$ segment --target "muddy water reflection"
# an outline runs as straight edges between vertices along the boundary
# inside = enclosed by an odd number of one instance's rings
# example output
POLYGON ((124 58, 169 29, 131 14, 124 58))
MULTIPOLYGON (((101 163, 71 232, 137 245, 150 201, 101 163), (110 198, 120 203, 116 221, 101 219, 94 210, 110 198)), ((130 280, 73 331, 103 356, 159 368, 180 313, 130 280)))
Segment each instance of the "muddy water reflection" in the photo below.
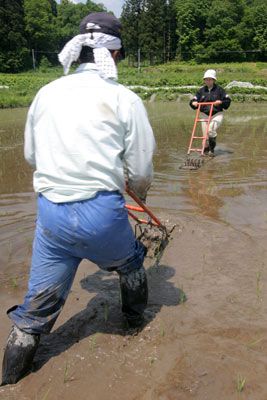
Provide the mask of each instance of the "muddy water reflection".
MULTIPOLYGON (((193 124, 194 113, 185 103, 149 103, 147 107, 157 140, 158 149, 155 158, 155 180, 149 196, 149 204, 156 210, 174 219, 183 214, 200 214, 226 222, 255 235, 261 235, 266 228, 267 220, 267 185, 266 181, 267 161, 267 116, 265 104, 233 104, 225 115, 225 119, 218 136, 217 157, 207 163, 197 171, 184 171, 178 168, 184 161, 193 124)), ((1 220, 0 237, 0 275, 2 286, 11 281, 14 286, 23 279, 28 268, 35 217, 35 197, 32 191, 32 171, 23 159, 23 130, 27 109, 0 110, 0 151, 1 155, 0 176, 0 216, 1 220)))
POLYGON ((261 230, 266 229, 267 215, 267 163, 266 159, 267 151, 267 113, 265 104, 234 104, 225 114, 225 118, 218 135, 216 151, 216 157, 208 162, 197 171, 184 171, 178 168, 184 161, 193 124, 194 114, 185 103, 179 103, 163 104, 153 103, 148 106, 150 118, 157 137, 158 151, 155 161, 155 179, 151 193, 152 197, 151 203, 161 209, 165 209, 168 213, 198 213, 235 225, 237 229, 257 230, 259 234, 261 230))
POLYGON ((0 278, 1 286, 8 284, 15 288, 24 278, 29 266, 29 262, 35 215, 35 197, 32 191, 32 169, 24 162, 23 149, 23 132, 27 110, 25 109, 17 109, 13 110, 0 110, 0 117, 0 201, 0 278))

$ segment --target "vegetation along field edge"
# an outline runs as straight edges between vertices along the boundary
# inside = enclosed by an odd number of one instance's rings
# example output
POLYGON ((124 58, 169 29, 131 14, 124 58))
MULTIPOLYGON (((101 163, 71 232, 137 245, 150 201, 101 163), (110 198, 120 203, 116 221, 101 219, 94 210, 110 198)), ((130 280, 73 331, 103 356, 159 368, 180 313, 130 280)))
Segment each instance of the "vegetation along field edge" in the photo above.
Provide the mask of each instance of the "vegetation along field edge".
MULTIPOLYGON (((262 62, 240 63, 200 64, 196 65, 185 62, 171 62, 155 66, 151 66, 138 68, 128 66, 127 59, 119 65, 119 82, 129 87, 134 91, 144 100, 163 100, 170 101, 179 99, 180 101, 187 100, 189 96, 194 94, 197 88, 202 85, 203 72, 208 68, 212 68, 216 69, 218 78, 218 83, 227 88, 227 92, 231 95, 234 101, 267 101, 267 63, 262 62)), ((35 71, 25 73, 11 74, 4 73, 0 74, 0 108, 7 108, 24 107, 29 106, 34 96, 41 87, 55 79, 59 78, 63 75, 61 67, 43 67, 35 71)))

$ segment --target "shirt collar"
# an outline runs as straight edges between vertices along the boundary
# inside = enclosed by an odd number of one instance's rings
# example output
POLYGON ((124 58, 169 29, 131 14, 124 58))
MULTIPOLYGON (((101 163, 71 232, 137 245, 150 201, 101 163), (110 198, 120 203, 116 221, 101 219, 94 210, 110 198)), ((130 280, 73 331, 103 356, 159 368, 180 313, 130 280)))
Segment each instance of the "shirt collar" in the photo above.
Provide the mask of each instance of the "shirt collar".
POLYGON ((207 91, 211 91, 215 89, 216 87, 216 85, 215 82, 210 90, 206 84, 205 87, 206 92, 207 91))
POLYGON ((95 71, 99 72, 99 71, 95 63, 84 63, 80 64, 78 68, 74 71, 77 72, 91 71, 95 71))

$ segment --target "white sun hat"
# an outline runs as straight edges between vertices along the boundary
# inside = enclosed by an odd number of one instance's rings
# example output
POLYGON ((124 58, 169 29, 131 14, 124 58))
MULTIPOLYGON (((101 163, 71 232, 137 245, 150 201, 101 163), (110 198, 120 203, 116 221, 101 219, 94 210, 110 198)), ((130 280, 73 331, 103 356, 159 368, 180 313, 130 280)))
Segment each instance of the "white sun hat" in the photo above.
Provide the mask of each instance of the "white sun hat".
POLYGON ((216 71, 212 69, 210 69, 206 71, 203 77, 203 79, 207 78, 211 78, 215 80, 217 79, 216 76, 216 71))

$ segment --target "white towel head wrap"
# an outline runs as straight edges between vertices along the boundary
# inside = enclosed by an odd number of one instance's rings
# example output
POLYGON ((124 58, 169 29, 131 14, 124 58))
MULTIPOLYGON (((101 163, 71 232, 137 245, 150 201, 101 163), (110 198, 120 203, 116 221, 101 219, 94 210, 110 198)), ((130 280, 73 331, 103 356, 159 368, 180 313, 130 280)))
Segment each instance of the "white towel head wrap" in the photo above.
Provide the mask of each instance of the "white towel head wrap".
POLYGON ((93 50, 95 63, 102 77, 106 79, 107 78, 117 79, 117 68, 109 50, 119 50, 122 46, 120 33, 121 25, 118 19, 112 15, 107 13, 102 12, 100 13, 91 13, 82 20, 80 26, 80 34, 76 36, 68 42, 58 56, 60 62, 63 66, 65 74, 68 74, 70 67, 73 62, 78 60, 83 45, 84 46, 90 46, 93 50))

